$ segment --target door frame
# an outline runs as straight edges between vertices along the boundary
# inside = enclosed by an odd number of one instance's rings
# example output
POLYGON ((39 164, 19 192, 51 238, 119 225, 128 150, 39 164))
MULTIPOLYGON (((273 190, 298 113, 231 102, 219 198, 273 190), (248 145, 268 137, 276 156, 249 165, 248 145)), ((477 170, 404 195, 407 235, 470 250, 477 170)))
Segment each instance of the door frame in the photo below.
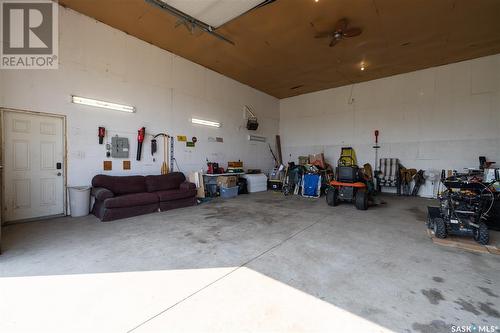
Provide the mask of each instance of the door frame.
MULTIPOLYGON (((4 112, 27 114, 36 116, 40 116, 58 118, 62 120, 63 158, 63 211, 62 215, 66 216, 68 211, 67 184, 67 119, 66 115, 18 109, 0 107, 0 129, 1 133, 0 137, 1 145, 0 164, 4 166, 4 158, 3 153, 5 150, 4 112)), ((1 193, 0 207, 1 209, 0 217, 2 226, 13 224, 34 221, 50 217, 42 217, 16 221, 12 222, 5 222, 4 208, 5 202, 5 173, 2 169, 2 185, 0 189, 1 193)))

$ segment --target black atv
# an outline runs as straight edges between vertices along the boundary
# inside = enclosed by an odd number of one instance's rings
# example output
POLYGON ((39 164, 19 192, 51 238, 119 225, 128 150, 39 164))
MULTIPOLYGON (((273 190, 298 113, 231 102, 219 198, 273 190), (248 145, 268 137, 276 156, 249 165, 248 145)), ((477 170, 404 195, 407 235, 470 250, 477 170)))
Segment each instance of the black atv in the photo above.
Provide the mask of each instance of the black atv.
POLYGON ((436 238, 446 238, 448 234, 453 234, 469 236, 473 236, 474 240, 480 244, 485 245, 489 243, 489 234, 487 225, 485 223, 494 201, 494 195, 490 187, 491 184, 474 181, 461 177, 454 176, 441 180, 446 189, 442 194, 438 196, 440 203, 439 207, 428 207, 428 218, 427 227, 432 230, 436 238))

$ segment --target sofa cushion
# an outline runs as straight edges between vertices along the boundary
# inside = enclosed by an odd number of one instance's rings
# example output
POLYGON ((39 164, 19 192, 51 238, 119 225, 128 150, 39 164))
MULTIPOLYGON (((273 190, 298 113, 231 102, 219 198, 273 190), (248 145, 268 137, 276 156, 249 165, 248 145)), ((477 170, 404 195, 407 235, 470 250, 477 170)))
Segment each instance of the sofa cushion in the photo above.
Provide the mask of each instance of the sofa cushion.
POLYGON ((196 185, 193 183, 186 181, 182 183, 181 183, 179 187, 180 190, 187 190, 196 189, 196 185))
POLYGON ((147 191, 146 187, 145 176, 116 176, 100 175, 96 175, 92 180, 92 187, 102 187, 110 190, 116 195, 121 195, 126 194, 146 192, 147 191))
POLYGON ((179 172, 175 172, 164 175, 150 175, 145 177, 147 187, 147 191, 150 192, 178 189, 179 189, 181 183, 183 183, 186 179, 183 173, 179 172))
POLYGON ((114 197, 114 194, 108 189, 100 187, 92 187, 91 194, 93 196, 97 199, 95 200, 103 201, 108 198, 110 198, 114 197))
POLYGON ((119 208, 126 207, 139 206, 153 204, 158 203, 159 199, 157 195, 150 193, 145 192, 143 193, 137 193, 122 195, 117 197, 109 198, 104 201, 104 208, 119 208))
POLYGON ((174 189, 176 190, 171 190, 159 191, 155 192, 158 196, 158 197, 161 202, 168 201, 183 199, 192 197, 196 196, 198 190, 194 189, 188 190, 184 190, 174 189))

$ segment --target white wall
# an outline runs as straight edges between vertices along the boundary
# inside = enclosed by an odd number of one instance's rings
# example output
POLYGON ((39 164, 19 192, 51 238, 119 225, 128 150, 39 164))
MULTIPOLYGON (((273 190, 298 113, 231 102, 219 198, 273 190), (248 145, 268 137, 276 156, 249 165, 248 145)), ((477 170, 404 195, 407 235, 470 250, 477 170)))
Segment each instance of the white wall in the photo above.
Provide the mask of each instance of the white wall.
MULTIPOLYGON (((360 164, 368 162, 374 165, 375 155, 373 147, 374 130, 380 130, 380 144, 379 157, 398 157, 405 167, 430 170, 455 169, 461 171, 464 167, 478 167, 478 156, 482 155, 500 164, 500 54, 463 62, 442 66, 348 86, 288 98, 280 101, 280 129, 285 161, 291 153, 292 160, 296 160, 297 156, 323 152, 330 163, 335 164, 342 146, 354 146, 360 164)), ((419 194, 426 196, 432 195, 433 190, 429 183, 419 194)))
POLYGON ((156 162, 152 161, 150 150, 150 137, 144 142, 143 159, 139 162, 135 161, 137 130, 144 125, 148 133, 166 132, 175 135, 197 136, 196 148, 187 148, 176 142, 176 157, 181 169, 184 173, 206 167, 206 157, 226 168, 228 160, 243 160, 246 167, 267 170, 274 165, 266 143, 249 143, 243 117, 244 104, 252 106, 259 119, 260 127, 254 134, 265 136, 274 141, 274 136, 278 133, 279 115, 279 103, 277 99, 149 44, 71 10, 59 7, 59 70, 0 70, 0 106, 11 108, 67 115, 68 165, 68 185, 90 184, 91 178, 97 173, 120 174, 159 174, 162 160, 161 140, 156 162), (122 171, 122 159, 113 159, 113 172, 103 172, 102 165, 105 155, 105 145, 98 145, 97 126, 105 126, 109 134, 128 137, 131 145, 130 159, 132 163, 132 171, 122 171), (69 101, 72 94, 136 106, 136 114, 129 114, 75 105, 69 101), (191 116, 223 122, 223 126, 219 129, 193 126, 190 122, 191 116), (208 143, 208 137, 223 137, 225 143, 208 143))

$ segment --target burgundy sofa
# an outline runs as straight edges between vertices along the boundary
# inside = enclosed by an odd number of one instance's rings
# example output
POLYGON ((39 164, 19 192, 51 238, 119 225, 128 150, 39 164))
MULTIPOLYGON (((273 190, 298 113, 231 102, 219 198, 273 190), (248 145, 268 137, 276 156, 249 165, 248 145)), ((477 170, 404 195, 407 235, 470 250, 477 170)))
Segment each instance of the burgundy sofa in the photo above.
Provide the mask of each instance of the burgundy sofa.
POLYGON ((92 194, 95 198, 95 203, 91 212, 102 221, 108 221, 182 207, 191 206, 196 204, 196 185, 186 181, 184 174, 179 172, 175 172, 165 175, 135 176, 119 176, 97 175, 92 179, 92 194))

